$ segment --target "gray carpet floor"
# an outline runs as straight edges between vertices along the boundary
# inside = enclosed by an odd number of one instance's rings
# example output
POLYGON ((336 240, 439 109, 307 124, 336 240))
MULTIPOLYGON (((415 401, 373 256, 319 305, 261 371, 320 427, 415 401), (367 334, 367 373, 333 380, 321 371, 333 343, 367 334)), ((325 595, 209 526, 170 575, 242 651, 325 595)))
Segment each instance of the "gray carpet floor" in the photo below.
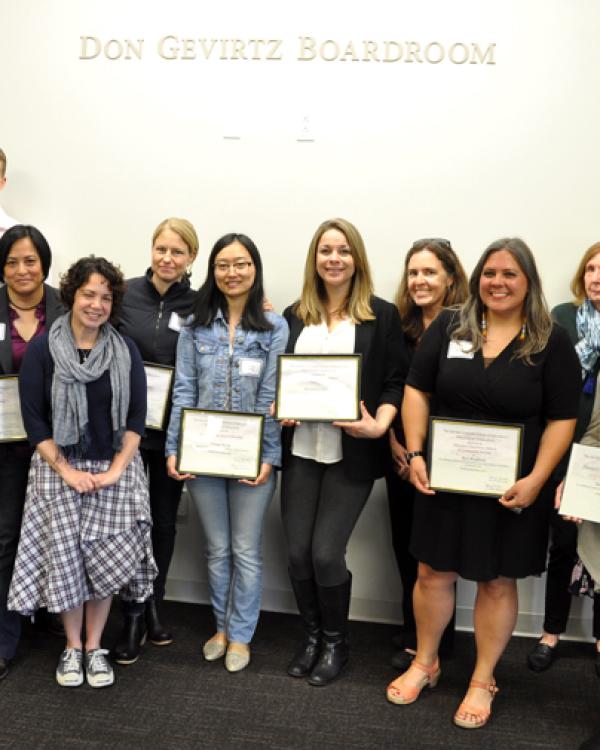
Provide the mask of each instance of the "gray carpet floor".
MULTIPOLYGON (((160 648, 147 644, 136 665, 116 668, 116 683, 110 688, 95 691, 85 684, 75 689, 60 688, 53 679, 56 662, 63 645, 60 639, 25 628, 20 655, 7 678, 0 683, 0 748, 50 750, 145 748, 165 750, 206 748, 212 750, 294 750, 433 749, 574 750, 597 727, 600 681, 593 668, 593 645, 565 642, 551 671, 534 675, 524 664, 532 640, 513 638, 497 670, 498 693, 490 722, 483 730, 465 731, 452 725, 451 718, 462 698, 472 665, 473 641, 470 634, 458 634, 454 655, 442 664, 443 674, 437 689, 428 691, 412 706, 394 706, 385 700, 385 685, 397 675, 389 664, 393 626, 351 622, 352 656, 344 677, 327 687, 315 688, 284 673, 299 632, 297 617, 263 612, 253 646, 251 666, 235 676, 226 672, 222 662, 206 663, 201 656, 201 643, 212 634, 212 619, 208 606, 165 602, 165 620, 176 634, 175 644, 160 648)), ((119 629, 119 612, 111 614, 104 645, 111 645, 119 629)))

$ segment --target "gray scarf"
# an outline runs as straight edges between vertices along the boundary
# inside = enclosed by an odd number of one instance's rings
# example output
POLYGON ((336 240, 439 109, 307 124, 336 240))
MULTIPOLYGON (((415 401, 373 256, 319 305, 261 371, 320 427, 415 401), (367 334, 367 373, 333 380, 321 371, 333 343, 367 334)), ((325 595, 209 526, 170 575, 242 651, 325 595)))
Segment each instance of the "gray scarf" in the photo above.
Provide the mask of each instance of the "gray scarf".
POLYGON ((70 447, 75 455, 83 455, 89 446, 88 411, 86 384, 97 380, 108 368, 112 393, 111 412, 113 432, 113 447, 115 451, 121 450, 130 398, 130 378, 131 360, 127 344, 109 322, 101 326, 96 343, 85 361, 80 363, 70 322, 71 313, 66 313, 55 321, 49 333, 49 347, 55 368, 52 386, 52 415, 54 440, 61 448, 70 447))

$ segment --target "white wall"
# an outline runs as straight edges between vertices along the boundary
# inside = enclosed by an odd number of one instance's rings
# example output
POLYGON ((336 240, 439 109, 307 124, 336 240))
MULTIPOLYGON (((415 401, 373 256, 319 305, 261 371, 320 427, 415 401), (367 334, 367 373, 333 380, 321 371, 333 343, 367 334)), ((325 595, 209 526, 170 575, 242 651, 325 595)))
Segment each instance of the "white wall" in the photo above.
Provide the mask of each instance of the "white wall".
MULTIPOLYGON (((54 278, 79 256, 92 252, 118 260, 128 275, 139 275, 146 266, 153 227, 167 215, 185 216, 196 224, 202 245, 194 282, 204 275, 204 259, 214 239, 228 231, 244 231, 255 239, 264 256, 268 294, 278 309, 297 297, 307 242, 320 220, 339 214, 355 222, 365 236, 379 295, 390 298, 398 281, 403 254, 417 236, 449 236, 469 270, 487 243, 503 235, 522 235, 536 252, 551 305, 568 298, 568 281, 583 250, 597 238, 597 198, 600 53, 597 42, 600 7, 594 0, 424 0, 420 3, 342 0, 285 5, 269 0, 218 3, 49 0, 0 0, 0 144, 9 155, 8 185, 1 198, 7 212, 42 228, 55 252, 54 278), (360 59, 363 40, 399 42, 408 55, 407 42, 438 43, 448 52, 454 44, 494 46, 493 64, 408 62, 298 60, 299 37, 336 41, 344 50, 351 39, 360 59), (157 52, 157 41, 168 34, 180 39, 277 39, 279 60, 202 59, 200 43, 195 41, 196 59, 163 60, 157 52), (142 40, 142 59, 82 59, 81 37, 142 40), (307 125, 314 142, 296 140, 307 125)), ((353 615, 378 619, 398 618, 399 579, 393 566, 383 489, 378 486, 352 538, 348 557, 355 576, 353 615)), ((192 512, 184 513, 169 589, 171 595, 198 598, 206 593, 197 522, 192 512)), ((265 607, 291 607, 277 507, 274 503, 266 528, 265 607)), ((522 584, 520 629, 537 632, 543 607, 543 582, 533 579, 522 584)), ((459 618, 466 623, 472 599, 471 586, 461 587, 459 618)), ((573 633, 589 635, 589 611, 584 606, 582 623, 575 621, 573 633)), ((114 56, 118 45, 106 48, 114 56)))

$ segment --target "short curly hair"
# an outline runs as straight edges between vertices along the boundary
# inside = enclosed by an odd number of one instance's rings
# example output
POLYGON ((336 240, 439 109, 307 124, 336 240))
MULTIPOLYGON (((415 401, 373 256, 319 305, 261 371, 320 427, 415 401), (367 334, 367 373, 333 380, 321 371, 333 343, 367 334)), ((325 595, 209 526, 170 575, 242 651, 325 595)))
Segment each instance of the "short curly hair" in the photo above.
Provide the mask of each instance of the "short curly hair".
POLYGON ((110 322, 114 324, 118 321, 121 306, 126 289, 126 281, 120 268, 104 258, 91 255, 80 259, 70 266, 66 273, 61 276, 60 287, 60 294, 61 300, 66 309, 70 310, 73 306, 77 290, 87 283, 91 275, 96 273, 104 277, 108 283, 113 297, 110 322))

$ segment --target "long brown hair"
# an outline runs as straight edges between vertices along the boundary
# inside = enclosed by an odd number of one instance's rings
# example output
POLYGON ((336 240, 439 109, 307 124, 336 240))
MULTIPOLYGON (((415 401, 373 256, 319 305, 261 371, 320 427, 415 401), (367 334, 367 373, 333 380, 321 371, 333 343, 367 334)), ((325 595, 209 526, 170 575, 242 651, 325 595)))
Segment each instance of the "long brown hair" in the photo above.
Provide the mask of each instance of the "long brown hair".
POLYGON ((317 249, 322 236, 327 230, 336 229, 344 235, 351 251, 355 267, 355 272, 352 278, 350 290, 342 310, 355 324, 374 319, 370 301, 373 294, 373 284, 363 239, 355 226, 345 219, 335 218, 323 222, 315 232, 310 243, 305 265, 303 285, 301 296, 293 310, 305 325, 320 324, 325 318, 325 306, 327 295, 324 284, 316 270, 317 249))
POLYGON ((525 336, 516 347, 514 356, 523 360, 528 364, 532 364, 531 355, 542 351, 548 343, 553 324, 543 292, 541 282, 533 254, 525 242, 519 238, 502 238, 489 245, 482 255, 474 269, 469 280, 469 296, 459 311, 459 326, 452 334, 453 339, 471 341, 473 351, 481 350, 484 342, 481 326, 481 321, 484 307, 479 294, 480 279, 484 266, 493 253, 505 250, 511 254, 527 278, 528 290, 524 304, 525 336))
POLYGON ((419 306, 415 304, 410 295, 408 288, 408 268, 410 260, 415 254, 427 250, 434 254, 439 261, 450 278, 451 282, 442 301, 442 306, 447 307, 461 303, 466 299, 468 292, 468 284, 465 272, 449 241, 441 239, 422 239, 414 242, 405 258, 403 274, 395 296, 395 303, 399 311, 405 336, 416 342, 424 332, 422 311, 419 306))

